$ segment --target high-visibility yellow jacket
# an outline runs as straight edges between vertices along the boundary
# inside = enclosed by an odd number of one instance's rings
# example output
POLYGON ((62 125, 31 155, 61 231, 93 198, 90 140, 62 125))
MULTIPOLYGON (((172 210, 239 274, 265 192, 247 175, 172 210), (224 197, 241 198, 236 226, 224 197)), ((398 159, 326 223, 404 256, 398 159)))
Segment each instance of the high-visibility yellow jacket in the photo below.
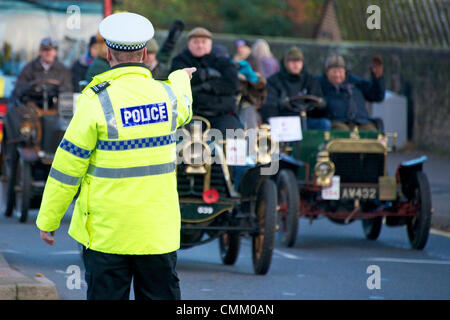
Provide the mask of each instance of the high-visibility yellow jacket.
POLYGON ((40 230, 48 232, 56 230, 81 184, 80 194, 76 202, 69 230, 71 236, 86 247, 97 251, 115 254, 161 254, 178 250, 180 243, 180 215, 175 172, 176 149, 175 138, 176 128, 190 121, 192 114, 192 96, 189 77, 185 71, 179 70, 169 74, 168 81, 162 82, 153 79, 149 70, 142 64, 121 64, 95 77, 78 99, 75 113, 56 153, 46 184, 40 209, 36 223, 40 230))

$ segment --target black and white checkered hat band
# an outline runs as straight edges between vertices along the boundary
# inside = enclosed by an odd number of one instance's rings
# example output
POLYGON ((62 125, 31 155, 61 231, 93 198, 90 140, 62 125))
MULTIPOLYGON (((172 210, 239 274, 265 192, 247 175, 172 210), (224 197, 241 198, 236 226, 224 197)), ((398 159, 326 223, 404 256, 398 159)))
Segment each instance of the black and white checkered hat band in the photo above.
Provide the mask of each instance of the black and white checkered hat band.
POLYGON ((109 41, 105 39, 105 42, 108 47, 115 50, 122 51, 135 51, 143 48, 146 46, 146 42, 134 44, 126 45, 128 44, 120 44, 109 41))

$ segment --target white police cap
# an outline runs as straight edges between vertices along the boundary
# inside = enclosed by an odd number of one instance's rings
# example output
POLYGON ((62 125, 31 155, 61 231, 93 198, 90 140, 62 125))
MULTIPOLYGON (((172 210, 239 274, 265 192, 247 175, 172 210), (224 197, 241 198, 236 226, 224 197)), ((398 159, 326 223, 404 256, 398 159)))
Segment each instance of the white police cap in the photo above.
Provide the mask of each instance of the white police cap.
POLYGON ((141 49, 145 47, 147 41, 153 38, 154 34, 154 29, 152 23, 146 18, 138 14, 125 12, 121 12, 109 16, 102 20, 99 26, 99 33, 105 40, 106 45, 112 49, 120 51, 133 51, 141 49))

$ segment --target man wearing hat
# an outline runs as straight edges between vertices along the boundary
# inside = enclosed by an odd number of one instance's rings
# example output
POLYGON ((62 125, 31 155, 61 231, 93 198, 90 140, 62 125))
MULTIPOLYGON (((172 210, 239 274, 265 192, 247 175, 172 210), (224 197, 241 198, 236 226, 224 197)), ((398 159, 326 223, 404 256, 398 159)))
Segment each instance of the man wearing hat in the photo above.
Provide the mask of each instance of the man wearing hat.
POLYGON ((57 53, 58 45, 54 40, 49 37, 41 39, 39 50, 39 57, 25 65, 18 77, 15 88, 15 95, 20 98, 28 97, 32 100, 42 104, 42 93, 35 90, 39 85, 46 85, 49 89, 49 95, 50 101, 53 96, 57 96, 59 92, 69 92, 73 91, 70 70, 57 60, 57 53))
POLYGON ((175 269, 180 240, 180 215, 175 170, 176 149, 175 134, 177 128, 189 122, 192 116, 190 79, 195 68, 173 71, 165 82, 155 81, 144 62, 147 53, 145 47, 154 34, 153 26, 148 19, 133 13, 118 13, 109 16, 100 22, 99 31, 108 47, 107 56, 111 69, 94 77, 79 98, 74 116, 56 153, 44 191, 42 202, 36 223, 45 242, 51 245, 56 241, 51 237, 58 228, 61 219, 80 187, 80 193, 75 205, 68 233, 84 247, 83 252, 88 299, 129 299, 130 287, 133 280, 135 299, 180 299, 179 280, 175 269))
POLYGON ((242 128, 242 124, 236 114, 237 108, 238 76, 237 69, 230 60, 229 58, 212 53, 212 34, 206 28, 198 27, 191 30, 188 34, 188 39, 187 48, 172 59, 172 70, 193 66, 197 68, 197 72, 193 75, 192 82, 194 101, 193 107, 195 115, 203 116, 210 121, 212 127, 219 130, 225 135, 227 129, 235 129, 242 128))
MULTIPOLYGON (((303 53, 298 47, 294 46, 287 51, 282 61, 280 71, 268 78, 267 85, 267 97, 261 111, 263 121, 267 122, 269 117, 284 116, 299 116, 300 112, 301 102, 291 101, 293 97, 307 94, 322 97, 322 91, 318 82, 304 67, 304 60, 303 53)), ((325 130, 331 130, 331 123, 325 116, 325 110, 314 109, 307 112, 307 123, 308 129, 325 130)))
POLYGON ((377 130, 376 126, 371 120, 366 108, 366 101, 373 102, 379 102, 384 99, 385 91, 385 84, 383 74, 383 64, 380 56, 375 56, 370 67, 372 77, 371 80, 366 80, 351 74, 346 69, 345 61, 343 57, 339 55, 332 55, 325 61, 325 73, 318 78, 327 103, 328 114, 332 122, 333 129, 340 130, 353 130, 356 126, 360 130, 366 130, 373 131, 377 130))

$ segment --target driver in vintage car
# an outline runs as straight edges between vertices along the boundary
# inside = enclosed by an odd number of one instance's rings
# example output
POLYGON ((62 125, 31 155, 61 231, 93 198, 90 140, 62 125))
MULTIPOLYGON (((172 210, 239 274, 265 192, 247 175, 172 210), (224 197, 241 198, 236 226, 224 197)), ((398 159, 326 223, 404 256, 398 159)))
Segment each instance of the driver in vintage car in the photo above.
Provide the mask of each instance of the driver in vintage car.
POLYGON ((267 122, 269 117, 288 116, 300 115, 302 108, 307 114, 307 129, 324 130, 330 131, 331 127, 331 123, 326 117, 326 113, 324 108, 314 108, 319 105, 315 101, 295 100, 303 96, 309 95, 322 99, 322 91, 320 85, 314 76, 309 73, 304 66, 304 57, 301 49, 293 45, 286 53, 281 64, 281 70, 270 77, 267 82, 267 97, 262 107, 261 114, 264 122, 267 122))
POLYGON ((218 129, 225 135, 227 129, 238 129, 243 127, 237 115, 237 103, 236 99, 239 83, 237 69, 232 63, 229 58, 217 55, 212 52, 212 33, 206 29, 198 26, 188 33, 188 39, 187 48, 173 59, 171 69, 174 70, 187 67, 196 67, 197 71, 193 76, 191 83, 192 84, 193 104, 194 115, 205 117, 211 124, 212 128, 218 129))
POLYGON ((41 41, 39 49, 39 57, 28 63, 21 72, 18 77, 15 88, 15 96, 24 102, 32 100, 41 108, 44 104, 44 97, 46 94, 48 101, 48 107, 52 108, 54 104, 54 99, 61 92, 73 92, 70 70, 57 60, 57 52, 58 44, 48 36, 41 41))

